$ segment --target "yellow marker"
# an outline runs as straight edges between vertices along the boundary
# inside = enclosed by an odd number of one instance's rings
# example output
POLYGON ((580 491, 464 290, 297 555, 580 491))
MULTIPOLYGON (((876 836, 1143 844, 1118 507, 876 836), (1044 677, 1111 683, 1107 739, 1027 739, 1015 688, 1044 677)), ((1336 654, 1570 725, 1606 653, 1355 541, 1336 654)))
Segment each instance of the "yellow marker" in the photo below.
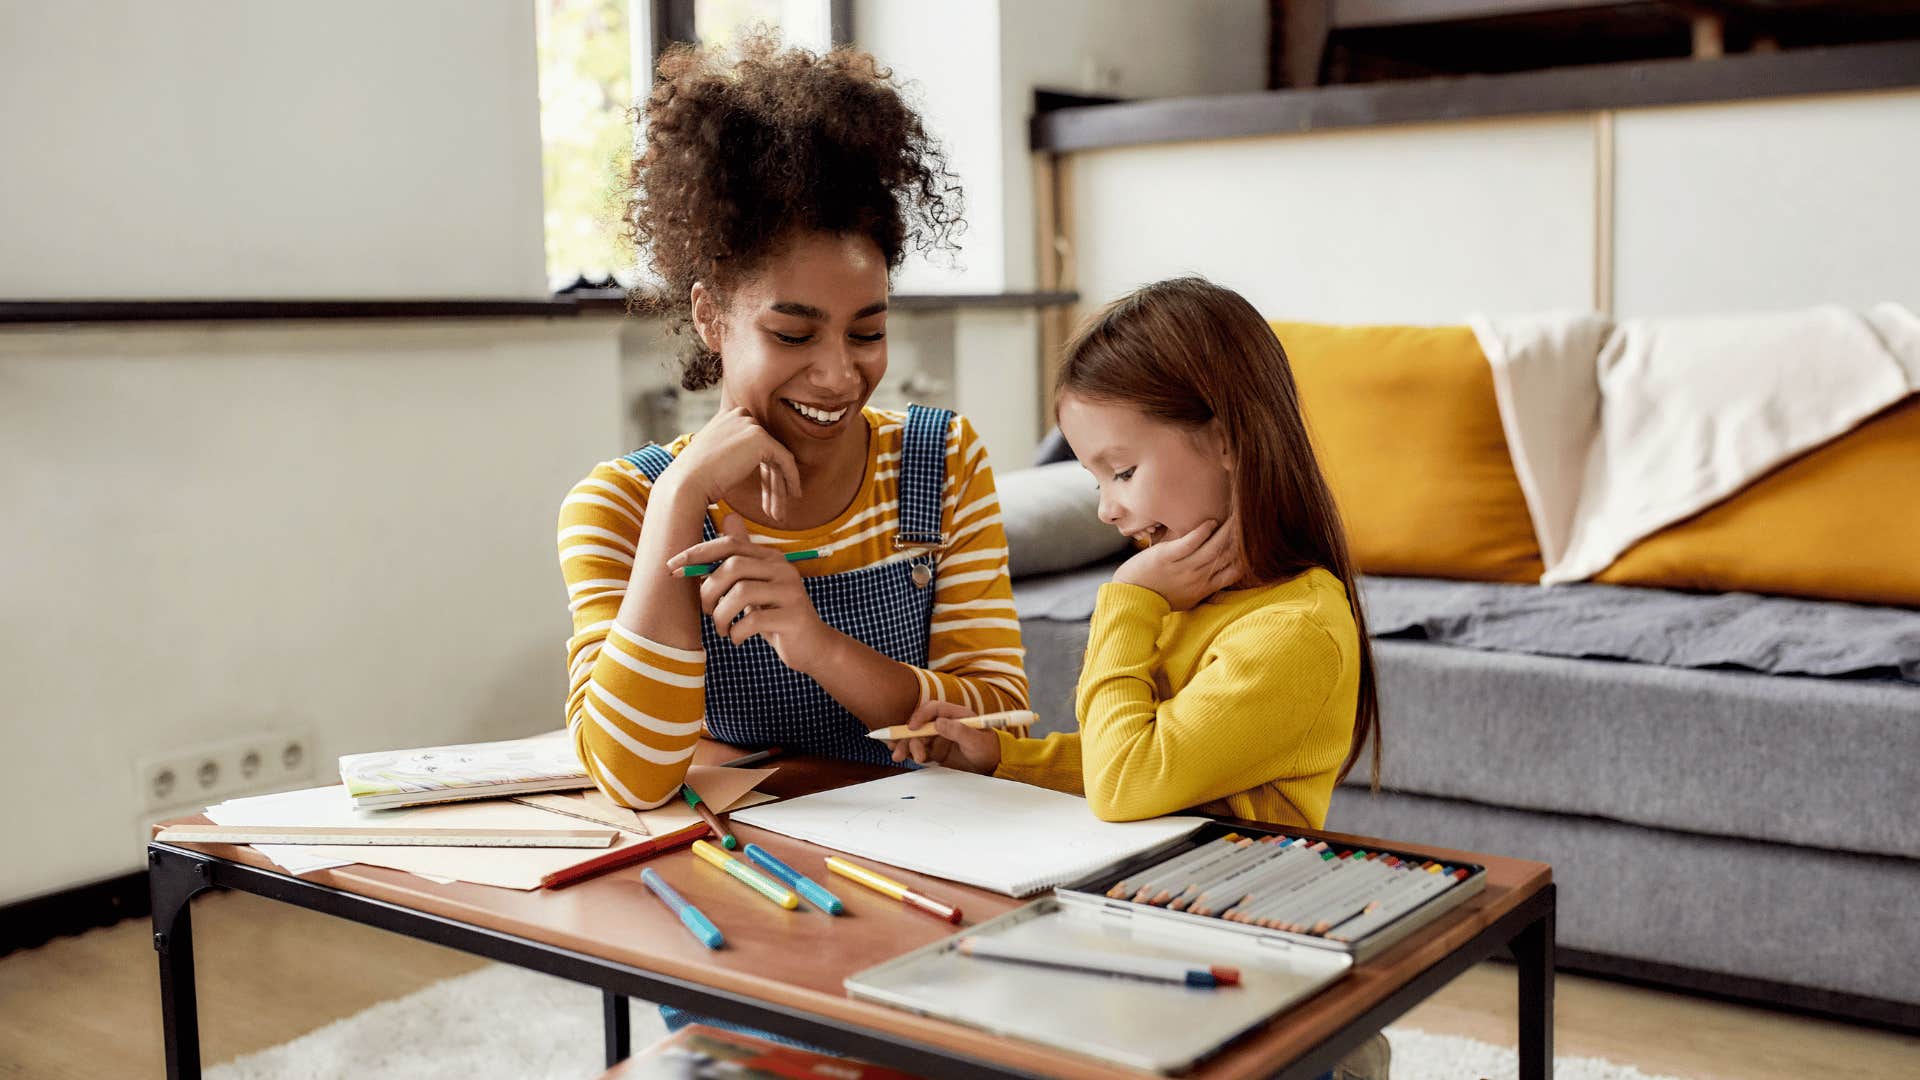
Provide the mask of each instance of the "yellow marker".
POLYGON ((693 850, 696 855, 731 875, 781 907, 790 910, 797 909, 799 902, 798 897, 791 891, 777 884, 720 849, 704 840, 696 840, 693 844, 693 850))
POLYGON ((835 856, 828 856, 825 861, 831 871, 861 884, 882 894, 955 924, 961 923, 962 913, 958 908, 913 891, 904 885, 867 868, 835 856))

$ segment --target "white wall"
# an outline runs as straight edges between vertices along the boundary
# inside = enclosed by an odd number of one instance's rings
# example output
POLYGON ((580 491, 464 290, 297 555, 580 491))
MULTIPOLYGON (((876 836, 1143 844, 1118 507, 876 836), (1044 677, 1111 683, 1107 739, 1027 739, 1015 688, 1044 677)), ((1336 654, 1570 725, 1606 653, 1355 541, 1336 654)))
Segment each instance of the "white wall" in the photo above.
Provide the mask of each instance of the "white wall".
POLYGON ((544 297, 545 291, 533 6, 524 0, 336 0, 323 4, 221 0, 70 0, 0 5, 0 142, 8 163, 0 172, 0 296, 16 299, 111 298, 544 297))
MULTIPOLYGON (((521 320, 17 327, 0 330, 0 709, 9 765, 0 814, 47 830, 0 840, 0 903, 140 867, 138 759, 280 729, 308 736, 317 781, 341 752, 530 734, 562 723, 567 607, 552 544, 558 500, 596 462, 621 451, 620 325, 615 320, 521 320)), ((544 297, 533 9, 521 0, 325 4, 86 2, 0 6, 0 144, 0 295, 10 299, 544 297)))
POLYGON ((930 133, 940 142, 964 192, 968 228, 958 239, 962 249, 957 258, 942 252, 930 260, 913 254, 894 278, 895 291, 913 293, 996 293, 1005 289, 1007 220, 1000 180, 1003 155, 999 71, 1001 5, 998 0, 944 0, 936 4, 901 3, 896 0, 855 0, 852 17, 856 44, 873 54, 907 86, 907 98, 919 109, 930 133))
POLYGON ((568 619, 552 538, 560 498, 595 462, 619 452, 618 349, 613 324, 521 322, 16 330, 0 336, 0 631, 0 717, 4 717, 9 781, 0 788, 0 818, 51 823, 57 842, 17 830, 0 839, 1 902, 138 867, 141 811, 132 764, 139 758, 266 729, 308 731, 319 783, 341 752, 525 735, 561 726, 568 619))
POLYGON ((1266 87, 1269 5, 1265 0, 1029 0, 1004 3, 1001 25, 1002 188, 1005 223, 1005 287, 1010 291, 1032 290, 1037 284, 1034 219, 1035 196, 1028 124, 1036 88, 1134 99, 1147 99, 1259 91, 1266 87))
POLYGON ((1624 317, 1721 311, 1790 308, 1829 301, 1862 308, 1889 299, 1920 309, 1920 112, 1920 91, 1905 91, 1622 112, 1615 120, 1616 200, 1615 311, 1624 317))
POLYGON ((855 41, 910 83, 931 132, 944 144, 967 197, 968 221, 959 268, 912 258, 895 280, 903 292, 984 293, 1031 290, 1034 286, 1032 162, 1027 140, 1035 87, 1137 98, 1178 96, 1262 89, 1266 81, 1267 5, 1261 0, 955 0, 926 4, 884 0, 856 0, 853 12, 855 41))
POLYGON ((1082 309, 1090 310, 1146 282, 1194 271, 1241 292, 1269 317, 1352 322, 1454 323, 1475 310, 1526 311, 1591 306, 1595 263, 1594 140, 1591 121, 1580 117, 1411 126, 1109 149, 1073 155, 1074 231, 1082 309))

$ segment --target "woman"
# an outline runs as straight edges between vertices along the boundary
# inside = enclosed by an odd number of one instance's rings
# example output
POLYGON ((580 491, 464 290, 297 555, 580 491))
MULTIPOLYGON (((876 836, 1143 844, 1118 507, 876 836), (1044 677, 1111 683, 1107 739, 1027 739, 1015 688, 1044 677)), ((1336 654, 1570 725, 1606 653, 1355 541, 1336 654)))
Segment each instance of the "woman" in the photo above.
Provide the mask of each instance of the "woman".
POLYGON ((689 391, 720 386, 720 412, 696 433, 601 464, 569 493, 560 511, 559 552, 573 616, 567 720, 579 755, 597 785, 621 805, 656 807, 675 795, 703 726, 717 739, 885 763, 890 751, 865 731, 904 721, 925 701, 959 702, 979 711, 1025 707, 1027 687, 993 480, 983 447, 966 419, 916 406, 902 415, 865 407, 887 368, 886 324, 889 277, 909 246, 942 247, 959 221, 958 192, 932 139, 872 57, 845 49, 821 57, 751 38, 731 63, 707 50, 670 52, 645 108, 646 149, 627 178, 628 231, 665 286, 654 307, 692 336, 680 381, 689 391))

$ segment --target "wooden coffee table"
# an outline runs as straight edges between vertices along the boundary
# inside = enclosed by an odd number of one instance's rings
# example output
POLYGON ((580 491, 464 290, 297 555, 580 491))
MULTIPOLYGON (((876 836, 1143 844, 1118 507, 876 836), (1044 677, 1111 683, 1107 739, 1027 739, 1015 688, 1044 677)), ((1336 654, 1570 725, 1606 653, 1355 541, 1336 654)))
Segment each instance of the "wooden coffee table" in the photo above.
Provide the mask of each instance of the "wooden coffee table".
MULTIPOLYGON (((191 897, 214 886, 237 889, 597 987, 603 992, 606 1058, 610 1066, 629 1054, 628 997, 674 1005, 930 1077, 1116 1077, 1149 1075, 1052 1049, 848 998, 841 984, 847 976, 954 932, 950 925, 857 887, 838 888, 849 917, 830 918, 816 911, 782 912, 734 883, 682 889, 726 931, 728 947, 716 952, 701 947, 641 884, 637 865, 565 889, 525 892, 461 883, 442 885, 400 871, 357 865, 292 878, 248 847, 150 843, 153 934, 159 960, 168 1076, 198 1077, 200 1068, 190 915, 191 897)), ((1535 862, 1396 843, 1388 846, 1487 867, 1484 892, 1352 971, 1333 986, 1230 1045, 1188 1074, 1203 1080, 1272 1076, 1309 1080, 1473 965, 1507 948, 1519 965, 1520 1078, 1542 1080, 1551 1075, 1555 896, 1549 866, 1535 862)), ((788 798, 887 775, 892 770, 824 759, 785 757, 761 789, 788 798)), ((971 923, 996 916, 1025 902, 900 870, 893 876, 961 905, 971 923)), ((739 839, 766 844, 807 873, 829 851, 738 824, 739 839)), ((684 848, 647 861, 675 882, 704 883, 711 870, 684 848)), ((712 765, 739 753, 723 744, 705 744, 695 760, 712 765)), ((1321 832, 1326 839, 1369 848, 1382 841, 1321 832)))

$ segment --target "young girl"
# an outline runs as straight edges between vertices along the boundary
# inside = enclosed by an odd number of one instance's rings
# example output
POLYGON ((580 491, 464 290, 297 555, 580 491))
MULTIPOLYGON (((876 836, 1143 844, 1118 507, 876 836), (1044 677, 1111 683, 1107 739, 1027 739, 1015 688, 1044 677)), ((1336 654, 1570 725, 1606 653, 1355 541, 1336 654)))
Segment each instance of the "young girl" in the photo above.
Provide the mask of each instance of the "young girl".
POLYGON ((1095 815, 1108 820, 1142 819, 1189 809, 1280 825, 1324 827, 1333 787, 1356 763, 1371 738, 1374 780, 1381 752, 1374 676, 1365 623, 1338 514, 1311 449, 1284 350, 1262 317, 1240 295, 1196 277, 1152 284, 1110 305, 1069 345, 1059 374, 1057 420, 1076 456, 1101 484, 1100 518, 1144 545, 1100 590, 1075 700, 1080 730, 1036 739, 968 728, 954 720, 970 710, 933 701, 915 710, 914 725, 932 722, 938 737, 904 741, 894 753, 1085 795, 1095 815))

